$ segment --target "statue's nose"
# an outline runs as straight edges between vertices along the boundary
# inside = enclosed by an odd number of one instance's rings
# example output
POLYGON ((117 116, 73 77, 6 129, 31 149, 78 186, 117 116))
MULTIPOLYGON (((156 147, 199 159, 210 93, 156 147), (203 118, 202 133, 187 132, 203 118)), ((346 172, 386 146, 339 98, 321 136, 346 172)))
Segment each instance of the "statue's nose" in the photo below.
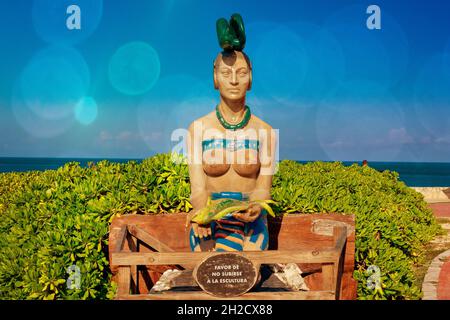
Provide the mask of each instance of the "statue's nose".
POLYGON ((231 80, 231 84, 238 84, 238 79, 237 75, 235 71, 233 71, 232 74, 231 80))

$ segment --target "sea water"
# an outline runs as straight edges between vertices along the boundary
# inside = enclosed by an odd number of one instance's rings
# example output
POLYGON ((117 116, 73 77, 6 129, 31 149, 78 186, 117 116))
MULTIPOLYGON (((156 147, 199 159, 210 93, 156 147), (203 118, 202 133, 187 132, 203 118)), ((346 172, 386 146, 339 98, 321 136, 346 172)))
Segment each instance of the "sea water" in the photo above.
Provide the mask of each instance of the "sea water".
MULTIPOLYGON (((450 162, 446 163, 432 162, 369 162, 368 165, 373 168, 380 171, 389 170, 399 172, 399 179, 404 182, 409 186, 414 187, 450 187, 450 162)), ((37 170, 41 171, 46 170, 56 169, 69 162, 78 162, 83 167, 87 167, 89 162, 97 162, 103 160, 99 158, 30 158, 8 157, 0 157, 0 172, 20 172, 24 171, 37 170)), ((135 161, 139 163, 143 159, 109 158, 108 161, 121 163, 125 163, 129 161, 135 161)), ((345 166, 349 166, 355 163, 361 165, 361 162, 342 161, 345 166)), ((296 161, 303 164, 310 161, 296 161)))

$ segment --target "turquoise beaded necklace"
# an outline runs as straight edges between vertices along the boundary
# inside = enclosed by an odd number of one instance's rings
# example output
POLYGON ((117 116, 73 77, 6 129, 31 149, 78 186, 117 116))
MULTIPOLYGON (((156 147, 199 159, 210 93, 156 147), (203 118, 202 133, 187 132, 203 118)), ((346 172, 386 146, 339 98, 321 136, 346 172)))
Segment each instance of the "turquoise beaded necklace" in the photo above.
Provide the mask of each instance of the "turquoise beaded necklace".
POLYGON ((245 108, 245 113, 243 119, 239 123, 235 124, 231 124, 226 121, 220 112, 219 107, 217 104, 216 109, 216 115, 219 121, 225 129, 235 130, 240 129, 246 126, 250 120, 251 114, 250 108, 246 105, 245 108))

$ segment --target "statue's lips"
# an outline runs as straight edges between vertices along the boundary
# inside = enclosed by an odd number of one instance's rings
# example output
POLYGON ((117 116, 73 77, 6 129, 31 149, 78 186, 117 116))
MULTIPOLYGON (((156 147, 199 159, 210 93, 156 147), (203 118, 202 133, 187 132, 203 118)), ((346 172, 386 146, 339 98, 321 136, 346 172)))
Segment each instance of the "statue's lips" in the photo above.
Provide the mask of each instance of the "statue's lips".
POLYGON ((232 93, 238 93, 241 91, 238 89, 229 89, 228 91, 232 93))

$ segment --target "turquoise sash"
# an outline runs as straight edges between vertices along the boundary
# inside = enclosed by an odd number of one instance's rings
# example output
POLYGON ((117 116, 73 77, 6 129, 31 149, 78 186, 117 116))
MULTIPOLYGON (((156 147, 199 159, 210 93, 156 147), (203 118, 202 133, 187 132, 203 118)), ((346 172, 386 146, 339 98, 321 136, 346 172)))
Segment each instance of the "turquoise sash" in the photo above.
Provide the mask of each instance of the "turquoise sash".
POLYGON ((213 149, 226 149, 230 151, 234 151, 242 149, 251 149, 259 151, 259 141, 257 140, 246 139, 242 140, 226 139, 211 139, 207 140, 202 140, 202 150, 205 151, 213 149))

